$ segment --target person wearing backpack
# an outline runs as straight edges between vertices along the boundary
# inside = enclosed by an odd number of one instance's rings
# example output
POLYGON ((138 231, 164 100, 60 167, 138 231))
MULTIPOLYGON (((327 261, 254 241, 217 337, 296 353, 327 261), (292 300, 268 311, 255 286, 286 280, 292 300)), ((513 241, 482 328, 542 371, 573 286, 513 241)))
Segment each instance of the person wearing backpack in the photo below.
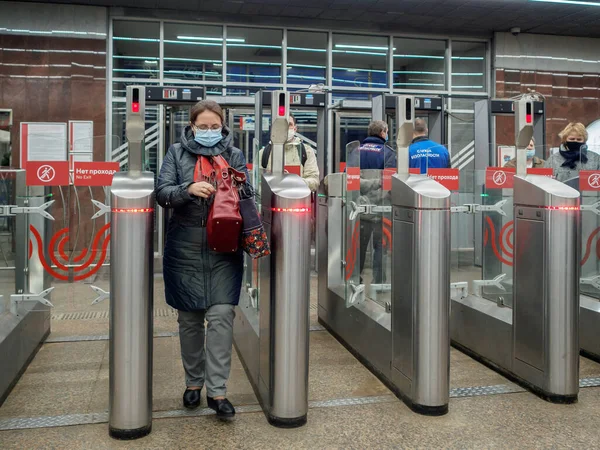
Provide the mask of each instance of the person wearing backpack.
MULTIPOLYGON (((319 170, 317 162, 315 150, 311 147, 303 143, 299 138, 295 136, 297 129, 295 118, 290 113, 289 118, 289 124, 288 139, 284 147, 284 162, 285 166, 300 166, 300 175, 312 192, 317 192, 320 182, 319 175, 319 170)), ((265 148, 261 149, 258 155, 258 161, 261 168, 270 170, 271 142, 265 148)))

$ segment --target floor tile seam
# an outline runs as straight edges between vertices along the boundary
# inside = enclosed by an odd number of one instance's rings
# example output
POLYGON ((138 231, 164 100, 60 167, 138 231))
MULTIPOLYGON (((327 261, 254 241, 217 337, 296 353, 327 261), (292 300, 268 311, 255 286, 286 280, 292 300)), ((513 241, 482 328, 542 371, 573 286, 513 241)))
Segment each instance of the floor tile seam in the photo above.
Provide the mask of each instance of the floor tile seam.
MULTIPOLYGON (((98 423, 106 423, 108 419, 108 411, 77 414, 21 418, 12 418, 0 420, 0 431, 5 431, 19 429, 44 428, 64 426, 83 425, 98 423), (66 423, 61 424, 61 420, 66 423)), ((377 396, 353 397, 309 401, 308 408, 313 409, 339 407, 360 406, 385 403, 391 403, 399 401, 393 394, 377 396)), ((450 389, 450 398, 455 399, 497 395, 503 395, 528 392, 517 385, 503 384, 505 385, 477 386, 450 389), (462 391, 473 390, 472 395, 459 395, 462 391)), ((204 416, 214 413, 209 408, 203 409, 191 412, 185 409, 153 411, 153 419, 204 416)), ((238 412, 242 414, 260 412, 260 405, 255 402, 237 407, 238 412)), ((600 378, 596 379, 580 379, 580 385, 587 380, 592 380, 598 383, 594 386, 581 386, 583 388, 600 386, 600 378)))
MULTIPOLYGON (((0 419, 0 431, 20 430, 24 429, 47 428, 104 423, 108 423, 108 411, 96 412, 50 416, 0 419)), ((308 409, 328 408, 342 406, 356 406, 399 401, 392 394, 383 396, 354 397, 309 401, 308 409)), ((194 417, 211 415, 215 412, 209 408, 204 408, 193 411, 181 409, 153 411, 152 416, 154 420, 179 417, 194 417)), ((261 412, 262 410, 259 403, 251 403, 235 407, 237 412, 243 414, 261 412)))

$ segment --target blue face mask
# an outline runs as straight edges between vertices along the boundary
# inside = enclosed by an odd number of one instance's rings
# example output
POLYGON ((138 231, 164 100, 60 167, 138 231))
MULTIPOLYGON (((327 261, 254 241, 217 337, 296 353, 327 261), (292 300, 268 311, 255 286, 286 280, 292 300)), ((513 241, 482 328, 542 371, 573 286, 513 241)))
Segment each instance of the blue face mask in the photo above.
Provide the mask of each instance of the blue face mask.
POLYGON ((386 134, 384 141, 387 143, 389 138, 389 135, 386 134))
POLYGON ((199 144, 204 147, 209 148, 213 147, 219 143, 223 139, 222 132, 222 128, 215 130, 208 130, 204 131, 196 130, 194 140, 199 144))
POLYGON ((535 150, 527 150, 526 154, 528 159, 532 159, 535 155, 535 150))

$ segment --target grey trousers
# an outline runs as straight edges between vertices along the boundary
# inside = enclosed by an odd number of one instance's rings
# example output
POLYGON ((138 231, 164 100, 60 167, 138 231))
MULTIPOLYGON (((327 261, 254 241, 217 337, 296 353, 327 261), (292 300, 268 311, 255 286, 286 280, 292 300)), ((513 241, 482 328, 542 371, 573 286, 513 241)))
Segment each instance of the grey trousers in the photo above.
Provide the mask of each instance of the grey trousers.
POLYGON ((178 317, 182 362, 185 369, 186 387, 202 387, 206 384, 207 396, 211 397, 226 396, 226 383, 230 375, 235 307, 227 304, 218 304, 212 306, 207 310, 192 312, 178 311, 178 317), (207 323, 207 329, 205 333, 205 319, 207 323))

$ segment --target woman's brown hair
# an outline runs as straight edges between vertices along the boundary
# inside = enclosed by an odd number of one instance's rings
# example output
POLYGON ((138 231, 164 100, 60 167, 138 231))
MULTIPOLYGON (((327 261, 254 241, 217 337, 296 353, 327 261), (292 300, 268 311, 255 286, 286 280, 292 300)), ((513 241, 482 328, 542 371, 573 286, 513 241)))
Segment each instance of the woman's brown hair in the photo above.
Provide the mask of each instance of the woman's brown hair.
POLYGON ((210 111, 216 114, 220 117, 222 126, 224 123, 224 114, 222 109, 218 103, 212 100, 202 100, 193 106, 191 110, 190 117, 190 123, 195 124, 196 119, 198 115, 206 111, 210 111))

